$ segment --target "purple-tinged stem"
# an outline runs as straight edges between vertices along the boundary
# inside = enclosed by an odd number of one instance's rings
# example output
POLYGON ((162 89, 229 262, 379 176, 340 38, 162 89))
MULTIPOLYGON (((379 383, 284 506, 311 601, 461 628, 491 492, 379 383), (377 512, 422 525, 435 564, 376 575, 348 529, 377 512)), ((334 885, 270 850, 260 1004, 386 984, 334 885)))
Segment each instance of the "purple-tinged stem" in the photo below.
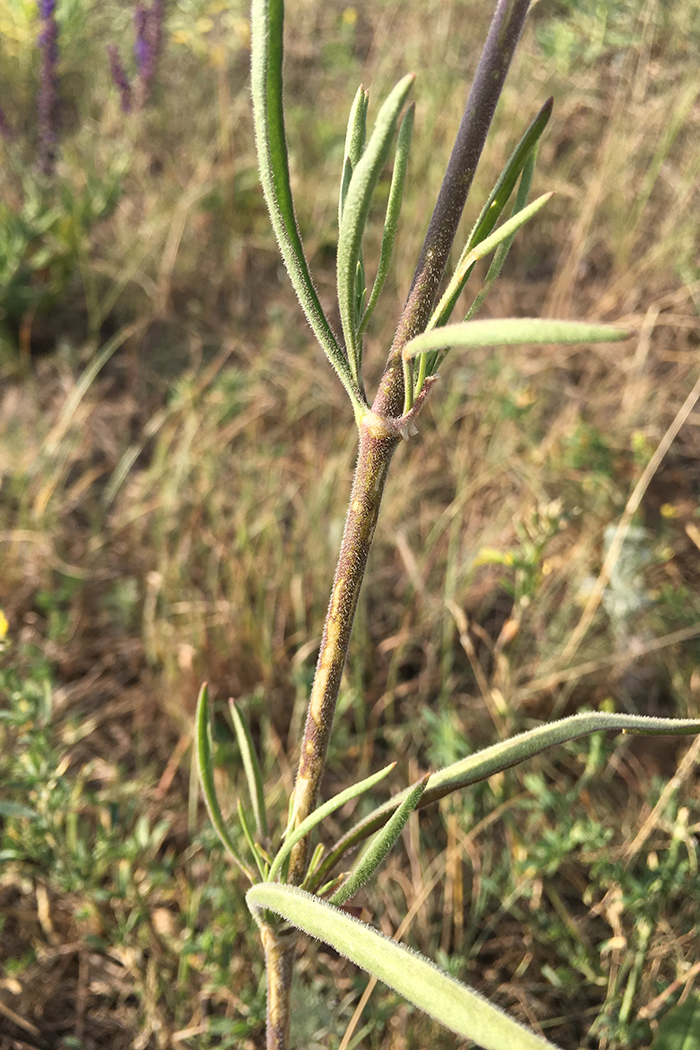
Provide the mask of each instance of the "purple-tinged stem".
POLYGON ((521 34, 531 0, 499 0, 477 68, 465 109, 403 311, 399 321, 390 353, 372 410, 380 416, 395 417, 400 414, 404 400, 404 387, 401 351, 407 341, 424 331, 435 305, 438 291, 476 169, 515 48, 521 34))

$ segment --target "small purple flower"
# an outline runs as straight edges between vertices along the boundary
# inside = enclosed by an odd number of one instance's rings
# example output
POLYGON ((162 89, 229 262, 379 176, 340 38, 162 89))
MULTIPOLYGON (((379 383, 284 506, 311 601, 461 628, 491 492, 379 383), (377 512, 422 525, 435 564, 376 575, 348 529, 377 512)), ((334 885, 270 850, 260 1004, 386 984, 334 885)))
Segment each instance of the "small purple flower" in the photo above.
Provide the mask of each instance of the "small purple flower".
POLYGON ((58 26, 55 15, 56 0, 37 0, 41 22, 38 45, 42 54, 39 89, 37 101, 39 141, 38 145, 39 167, 44 174, 51 175, 55 167, 58 137, 59 111, 58 54, 58 26))
POLYGON ((129 81, 120 58, 116 45, 111 44, 107 46, 111 74, 113 81, 120 92, 121 102, 121 108, 123 112, 130 112, 132 105, 132 97, 131 85, 129 81))

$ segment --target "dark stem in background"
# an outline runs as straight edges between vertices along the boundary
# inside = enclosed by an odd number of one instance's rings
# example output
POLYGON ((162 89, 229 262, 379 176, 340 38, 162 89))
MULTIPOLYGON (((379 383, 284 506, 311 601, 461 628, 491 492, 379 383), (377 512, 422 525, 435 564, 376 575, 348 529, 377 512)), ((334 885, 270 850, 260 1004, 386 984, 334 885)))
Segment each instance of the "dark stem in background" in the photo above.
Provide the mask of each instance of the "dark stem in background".
POLYGON ((401 351, 407 341, 424 331, 435 305, 439 288, 476 169, 516 46, 521 34, 531 0, 499 0, 478 65, 454 145, 416 268, 405 306, 399 321, 386 367, 373 406, 373 411, 381 416, 396 417, 401 413, 404 397, 401 351))
POLYGON ((41 57, 40 83, 37 101, 38 119, 38 160, 40 172, 49 177, 54 172, 57 152, 59 111, 58 62, 58 26, 55 13, 56 0, 40 0, 39 7, 41 26, 38 41, 41 57))

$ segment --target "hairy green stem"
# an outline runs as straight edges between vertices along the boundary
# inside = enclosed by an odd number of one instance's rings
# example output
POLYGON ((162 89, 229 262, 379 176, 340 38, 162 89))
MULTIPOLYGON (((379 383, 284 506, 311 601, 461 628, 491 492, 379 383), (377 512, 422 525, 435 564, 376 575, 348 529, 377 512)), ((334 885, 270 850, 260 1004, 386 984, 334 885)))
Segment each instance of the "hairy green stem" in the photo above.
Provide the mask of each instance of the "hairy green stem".
MULTIPOLYGON (((306 720, 294 796, 293 825, 298 826, 315 807, 326 756, 338 694, 360 591, 380 507, 385 482, 393 454, 400 439, 400 433, 373 413, 368 411, 361 420, 358 456, 350 499, 306 720)), ((305 873, 308 839, 302 839, 292 850, 288 882, 299 885, 305 873)))

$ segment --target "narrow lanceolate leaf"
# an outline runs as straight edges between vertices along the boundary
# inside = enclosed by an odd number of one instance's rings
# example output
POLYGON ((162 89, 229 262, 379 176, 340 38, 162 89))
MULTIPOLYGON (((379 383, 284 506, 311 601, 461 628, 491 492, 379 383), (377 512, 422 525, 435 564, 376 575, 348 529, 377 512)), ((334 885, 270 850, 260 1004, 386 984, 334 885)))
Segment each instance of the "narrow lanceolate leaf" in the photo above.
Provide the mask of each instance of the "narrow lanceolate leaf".
POLYGON ((332 813, 345 804, 371 788, 391 772, 395 766, 395 761, 383 769, 335 796, 312 812, 293 832, 289 833, 283 845, 275 857, 268 876, 269 881, 273 881, 279 873, 285 861, 298 841, 305 837, 315 826, 332 813))
POLYGON ((364 402, 349 370, 347 359, 336 338, 322 308, 309 271, 296 221, 290 182, 283 105, 282 65, 283 59, 283 0, 253 0, 251 12, 252 90, 254 123, 261 181, 272 225, 290 278, 312 330, 342 381, 356 410, 364 408, 364 402))
POLYGON ((487 1050, 553 1050, 555 1045, 525 1028, 475 992, 456 981, 426 958, 386 937, 374 928, 358 921, 339 909, 296 887, 267 883, 251 887, 246 896, 248 906, 258 921, 261 909, 272 911, 309 935, 330 945, 341 954, 392 988, 406 999, 450 1029, 487 1050))
POLYGON ((554 192, 549 192, 542 195, 530 204, 520 210, 487 237, 480 241, 472 248, 464 252, 426 330, 444 325, 451 314, 459 296, 475 263, 489 254, 507 240, 511 241, 516 232, 528 221, 537 214, 552 197, 554 192))
POLYGON ((268 827, 265 807, 263 779, 256 751, 248 723, 236 702, 232 698, 229 702, 229 707, 238 743, 241 753, 257 830, 258 834, 265 839, 268 835, 268 827))
POLYGON ((366 122, 369 99, 369 92, 360 85, 352 105, 348 120, 344 152, 344 161, 339 198, 339 226, 342 217, 342 213, 352 172, 362 155, 366 138, 366 122))
POLYGON ((471 249, 488 235, 496 224, 530 155, 536 146, 549 121, 552 112, 553 98, 549 97, 525 132, 508 161, 490 194, 468 238, 467 249, 471 249))
POLYGON ((350 875, 329 900, 331 904, 340 905, 344 903, 357 893, 362 886, 371 878, 378 867, 393 847, 397 839, 424 792, 429 777, 429 773, 410 790, 404 800, 382 830, 377 834, 350 875))
POLYGON ((412 103, 407 110, 400 125, 391 183, 384 224, 378 267, 370 298, 361 320, 358 332, 360 339, 373 313, 387 277, 394 246, 401 206, 410 150, 416 103, 412 103))
POLYGON ((440 319, 433 322, 436 326, 446 324, 470 274, 473 266, 464 266, 463 261, 477 246, 489 236, 499 220, 518 180, 532 156, 536 151, 539 140, 546 127, 552 112, 553 99, 549 97, 527 129, 509 159, 485 203, 470 234, 462 254, 458 268, 460 275, 459 280, 452 279, 450 283, 450 296, 440 304, 440 319))
MULTIPOLYGON (((469 321, 475 316, 487 295, 500 273, 511 246, 514 238, 514 233, 500 244, 490 265, 482 287, 472 303, 464 320, 469 321)), ((526 207, 534 174, 538 150, 536 145, 529 154, 522 171, 512 215, 514 217, 526 207)))
POLYGON ((222 843, 232 858, 243 872, 253 881, 252 874, 239 856, 232 841, 222 814, 215 789, 209 723, 209 706, 208 689, 206 683, 201 687, 197 703, 195 719, 195 746, 200 780, 205 800, 211 821, 222 843))
MULTIPOLYGON (((676 734, 683 735, 700 733, 700 720, 659 718, 602 712, 577 714, 525 732, 486 748, 431 775, 419 804, 420 808, 522 762, 552 747, 602 731, 612 731, 648 735, 676 734)), ((313 882, 314 887, 322 882, 344 854, 385 824, 388 815, 400 805, 409 792, 403 791, 386 802, 351 828, 329 853, 321 865, 313 882)))
MULTIPOLYGON (((498 245, 482 285, 467 311, 464 321, 469 321, 477 314, 489 292, 500 274, 515 236, 514 232, 498 245)), ((513 218, 526 207, 534 174, 538 148, 537 143, 528 154, 523 167, 511 216, 513 218)), ((423 388, 426 378, 436 373, 447 351, 437 350, 420 356, 418 375, 415 390, 416 397, 423 388)), ((425 330, 447 323, 456 299, 454 299, 452 306, 433 323, 429 323, 425 330)), ((469 277, 470 271, 467 272, 465 281, 469 277)))
POLYGON ((337 260, 337 279, 339 306, 349 363, 355 384, 360 389, 359 364, 360 356, 355 291, 357 266, 360 259, 362 237, 373 193, 387 157, 399 115, 414 79, 412 74, 403 78, 392 91, 380 109, 375 126, 361 158, 353 169, 340 224, 337 260))
POLYGON ((611 326, 568 321, 531 318, 514 318, 474 321, 450 325, 425 332, 409 341, 404 348, 404 355, 407 359, 428 351, 444 348, 475 348, 488 346, 526 344, 563 344, 618 341, 629 338, 632 332, 611 326))

